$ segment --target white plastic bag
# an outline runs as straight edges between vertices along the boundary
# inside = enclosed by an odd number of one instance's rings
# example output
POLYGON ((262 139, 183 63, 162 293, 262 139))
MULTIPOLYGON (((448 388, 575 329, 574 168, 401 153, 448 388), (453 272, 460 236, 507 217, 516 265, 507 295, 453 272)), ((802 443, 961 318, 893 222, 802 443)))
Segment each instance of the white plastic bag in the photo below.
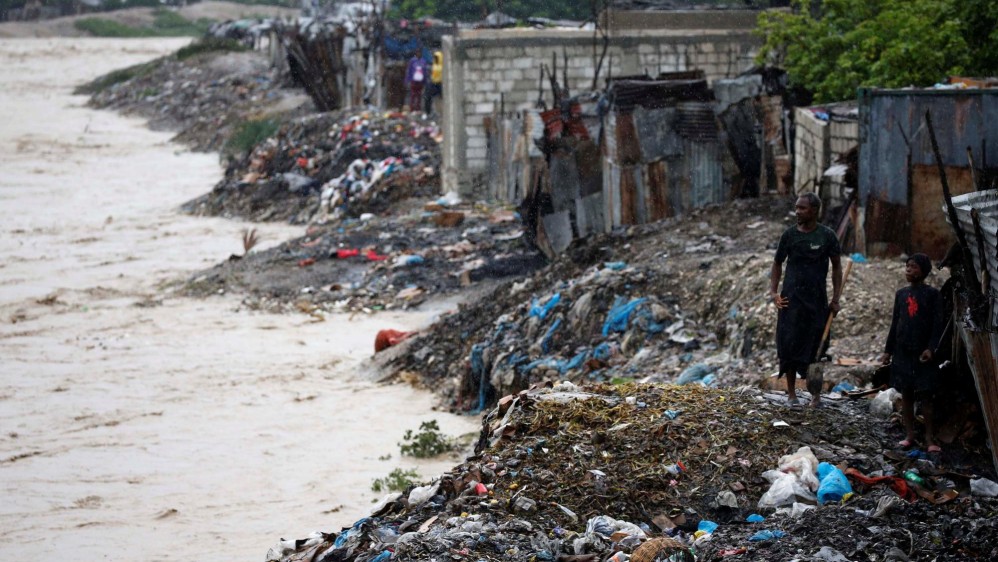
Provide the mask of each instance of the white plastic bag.
POLYGON ((900 392, 891 388, 880 392, 873 400, 870 405, 870 411, 872 415, 882 418, 888 418, 894 411, 894 404, 901 396, 900 392))
POLYGON ((817 491, 819 484, 816 474, 817 467, 819 463, 818 460, 809 447, 805 446, 799 448, 797 452, 780 458, 778 466, 780 471, 786 473, 792 473, 796 475, 801 484, 811 491, 817 491))

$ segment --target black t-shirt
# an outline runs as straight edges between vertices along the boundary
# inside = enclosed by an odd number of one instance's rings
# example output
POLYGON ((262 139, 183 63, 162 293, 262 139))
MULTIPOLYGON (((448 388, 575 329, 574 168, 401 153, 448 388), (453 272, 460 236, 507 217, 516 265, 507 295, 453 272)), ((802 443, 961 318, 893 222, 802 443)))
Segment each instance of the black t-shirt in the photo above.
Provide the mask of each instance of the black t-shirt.
POLYGON ((830 228, 819 224, 816 229, 808 233, 802 232, 795 226, 788 228, 781 237, 775 258, 778 263, 787 262, 786 273, 783 283, 782 295, 790 298, 797 297, 806 301, 819 300, 823 303, 826 299, 826 282, 829 263, 830 259, 840 255, 841 251, 837 236, 830 228))

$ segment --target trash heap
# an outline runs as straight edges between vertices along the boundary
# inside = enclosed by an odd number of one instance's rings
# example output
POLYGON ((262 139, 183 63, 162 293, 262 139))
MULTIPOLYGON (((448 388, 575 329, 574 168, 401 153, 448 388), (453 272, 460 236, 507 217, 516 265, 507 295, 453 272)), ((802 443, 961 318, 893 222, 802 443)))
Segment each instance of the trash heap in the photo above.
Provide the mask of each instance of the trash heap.
POLYGON ((185 209, 196 214, 237 217, 257 221, 288 221, 295 224, 322 223, 337 219, 387 211, 394 202, 413 197, 427 197, 439 193, 440 129, 436 123, 419 115, 369 110, 354 110, 310 115, 285 122, 275 135, 259 143, 246 155, 227 169, 225 177, 209 193, 186 204, 185 209))
POLYGON ((92 96, 90 105, 102 109, 112 109, 145 117, 153 129, 177 131, 176 141, 186 144, 196 151, 217 151, 222 149, 236 128, 252 117, 266 115, 270 110, 285 111, 302 102, 293 100, 300 94, 283 89, 268 61, 258 52, 232 52, 229 46, 210 43, 195 43, 173 55, 136 67, 131 78, 102 89, 92 96), (203 53, 184 55, 186 49, 194 49, 205 48, 203 53))
POLYGON ((546 262, 538 252, 526 244, 521 226, 512 210, 463 203, 452 194, 420 204, 413 200, 395 206, 392 214, 380 215, 368 214, 359 219, 347 218, 337 222, 309 226, 305 235, 265 251, 252 251, 242 256, 236 256, 192 277, 183 290, 188 294, 202 297, 229 292, 244 293, 243 303, 250 308, 279 312, 290 311, 304 312, 321 319, 325 312, 344 311, 368 312, 416 306, 432 296, 452 292, 477 282, 524 274, 544 266, 546 262))
POLYGON ((991 517, 998 508, 990 460, 980 438, 966 457, 943 464, 920 453, 885 450, 901 429, 866 413, 866 402, 838 401, 823 409, 790 410, 759 390, 734 392, 703 387, 653 384, 589 385, 560 384, 504 397, 485 418, 474 455, 430 483, 387 496, 364 518, 339 532, 319 533, 298 541, 282 541, 268 553, 267 561, 504 560, 615 561, 681 560, 762 559, 839 560, 825 557, 840 551, 869 560, 960 560, 998 555, 998 526, 991 517), (801 490, 775 491, 779 480, 792 480, 801 490), (900 549, 907 557, 892 559, 900 549))
MULTIPOLYGON (((528 278, 498 287, 488 299, 477 299, 406 345, 406 352, 392 358, 394 368, 414 373, 428 387, 438 389, 447 405, 462 412, 490 407, 500 395, 517 392, 544 380, 570 380, 577 383, 610 381, 619 379, 728 386, 760 385, 776 370, 774 348, 776 311, 767 294, 774 247, 787 223, 782 199, 743 200, 692 213, 687 217, 641 226, 576 244, 566 256, 528 278)), ((901 278, 890 262, 872 261, 855 265, 843 299, 844 309, 834 324, 832 356, 846 355, 868 363, 879 354, 889 323, 893 289, 901 278)), ((860 387, 873 371, 868 367, 830 367, 825 374, 830 386, 843 380, 860 387)))

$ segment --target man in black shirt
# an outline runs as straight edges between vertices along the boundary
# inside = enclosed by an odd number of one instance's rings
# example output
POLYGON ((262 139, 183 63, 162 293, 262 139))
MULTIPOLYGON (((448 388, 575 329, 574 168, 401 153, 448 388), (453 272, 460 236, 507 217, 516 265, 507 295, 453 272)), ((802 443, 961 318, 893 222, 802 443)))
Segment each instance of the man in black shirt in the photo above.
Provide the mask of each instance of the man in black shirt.
MULTIPOLYGON (((814 193, 804 193, 795 202, 797 224, 787 229, 781 237, 772 267, 770 295, 778 310, 777 337, 777 350, 779 361, 779 375, 787 377, 788 402, 793 406, 799 403, 796 393, 796 376, 806 377, 809 364, 815 361, 828 314, 838 314, 842 283, 841 251, 837 236, 832 230, 817 223, 821 205, 821 199, 814 193), (826 285, 829 261, 831 262, 833 291, 831 302, 827 299, 826 285), (784 261, 788 262, 782 291, 779 290, 784 261)), ((808 388, 812 395, 812 406, 820 405, 821 380, 809 381, 808 388)))

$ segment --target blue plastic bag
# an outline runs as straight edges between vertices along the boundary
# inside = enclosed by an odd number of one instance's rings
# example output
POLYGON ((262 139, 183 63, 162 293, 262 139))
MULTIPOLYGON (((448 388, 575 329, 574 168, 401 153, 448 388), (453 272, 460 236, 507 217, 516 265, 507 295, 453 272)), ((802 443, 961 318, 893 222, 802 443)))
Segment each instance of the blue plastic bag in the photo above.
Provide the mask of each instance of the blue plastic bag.
POLYGON ((620 271, 626 268, 627 264, 621 261, 615 262, 605 262, 604 267, 613 271, 620 271))
POLYGON ((709 534, 714 532, 719 526, 717 523, 707 520, 701 520, 698 525, 698 530, 703 531, 709 534))
POLYGON ((754 523, 766 521, 764 517, 758 514, 753 513, 749 515, 746 519, 747 522, 754 523))
POLYGON ((543 321, 550 312, 560 301, 560 293, 555 293, 544 305, 540 305, 538 299, 533 299, 529 313, 529 316, 534 316, 538 317, 543 321))
POLYGON ((639 298, 625 303, 626 299, 622 297, 618 297, 610 311, 604 324, 602 332, 603 336, 608 336, 611 332, 623 332, 627 330, 630 317, 636 308, 645 302, 647 298, 639 298))
POLYGON ((838 393, 851 391, 856 390, 855 386, 848 382, 841 382, 832 388, 831 392, 838 392, 838 393))
POLYGON ((697 363, 685 369, 679 376, 676 381, 676 384, 680 385, 684 385, 702 381, 703 380, 714 371, 714 368, 702 363, 697 363))
POLYGON ((751 542, 758 542, 776 539, 783 537, 785 533, 779 530, 761 530, 751 536, 748 540, 751 542))
POLYGON ((843 472, 833 465, 826 462, 821 462, 818 466, 817 470, 819 479, 819 487, 817 493, 817 498, 820 506, 830 502, 839 502, 848 494, 852 493, 851 485, 843 472))

